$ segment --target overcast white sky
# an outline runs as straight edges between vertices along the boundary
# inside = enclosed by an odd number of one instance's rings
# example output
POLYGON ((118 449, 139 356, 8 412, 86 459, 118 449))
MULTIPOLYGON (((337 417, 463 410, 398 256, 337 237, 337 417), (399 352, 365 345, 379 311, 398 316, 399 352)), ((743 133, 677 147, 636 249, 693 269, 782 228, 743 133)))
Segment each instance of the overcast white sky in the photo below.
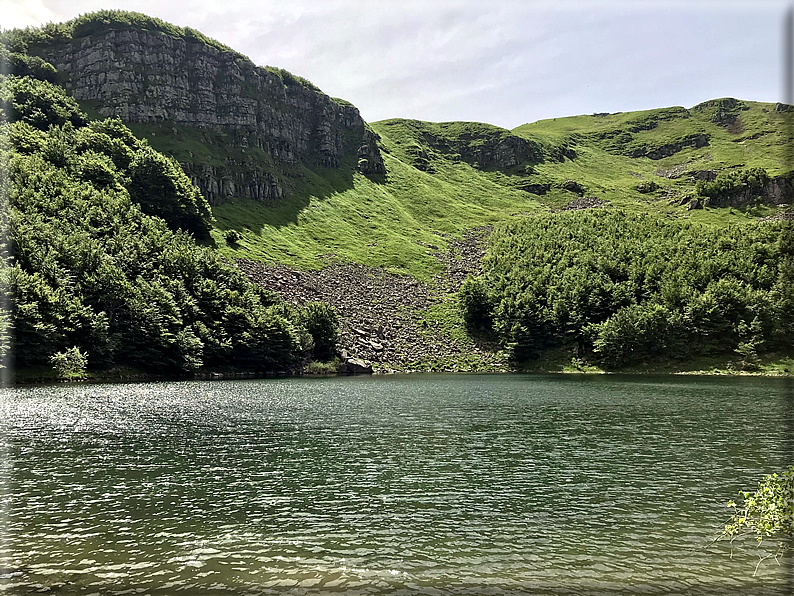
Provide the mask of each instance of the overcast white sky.
POLYGON ((0 0, 0 26, 7 28, 63 21, 104 7, 140 11, 178 25, 192 27, 249 56, 256 64, 282 67, 313 82, 326 93, 352 101, 368 121, 397 117, 435 121, 468 120, 487 122, 509 128, 535 120, 568 115, 637 110, 676 105, 688 107, 709 99, 728 96, 757 101, 783 101, 782 51, 784 14, 793 2, 785 0, 710 1, 628 0, 601 1, 465 0, 298 0, 290 2, 271 0, 0 0))

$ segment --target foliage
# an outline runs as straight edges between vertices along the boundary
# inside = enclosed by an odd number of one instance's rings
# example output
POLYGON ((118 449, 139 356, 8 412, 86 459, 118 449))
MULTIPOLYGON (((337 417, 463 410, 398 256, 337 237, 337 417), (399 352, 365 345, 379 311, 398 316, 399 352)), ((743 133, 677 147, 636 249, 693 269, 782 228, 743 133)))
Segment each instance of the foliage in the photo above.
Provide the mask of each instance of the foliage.
POLYGON ((39 79, 55 83, 57 79, 57 72, 53 66, 38 56, 33 56, 23 53, 10 51, 0 40, 0 73, 9 74, 20 76, 29 76, 39 79))
POLYGON ((238 231, 233 229, 229 229, 224 232, 224 239, 228 245, 237 245, 242 239, 242 234, 238 231))
POLYGON ((320 375, 330 375, 337 374, 342 367, 342 363, 339 358, 335 358, 328 361, 315 361, 308 364, 303 371, 305 374, 320 375))
POLYGON ((320 92, 320 89, 303 77, 295 75, 285 69, 271 66, 265 66, 266 70, 280 79, 287 86, 301 86, 316 92, 320 92))
POLYGON ((528 218, 497 228, 491 238, 482 278, 460 293, 465 319, 483 319, 484 296, 490 296, 494 331, 516 361, 531 359, 556 346, 573 343, 603 365, 615 368, 659 358, 685 359, 710 354, 732 354, 736 349, 746 369, 758 364, 755 349, 790 349, 794 330, 789 309, 794 297, 791 273, 792 246, 789 225, 772 222, 721 229, 645 215, 634 215, 621 211, 592 210, 528 218))
POLYGON ((304 327, 312 337, 313 343, 313 357, 317 360, 327 360, 333 358, 337 351, 336 345, 339 324, 336 312, 329 304, 320 302, 310 302, 306 306, 301 316, 304 327))
POLYGON ((68 122, 75 126, 83 126, 86 122, 86 117, 75 100, 67 95, 64 90, 53 84, 28 77, 11 76, 0 80, 0 119, 8 121, 23 121, 40 130, 47 131, 50 126, 60 126, 68 122))
POLYGON ((493 307, 492 300, 488 293, 486 286, 483 280, 469 275, 463 284, 458 294, 461 311, 466 325, 469 330, 476 331, 483 331, 488 330, 492 327, 493 323, 491 312, 493 307))
MULTIPOLYGON (((206 204, 175 163, 139 140, 118 120, 77 124, 61 108, 70 105, 58 89, 41 82, 19 84, 20 78, 5 79, 1 91, 16 104, 36 107, 14 112, 15 121, 0 124, 4 144, 0 156, 8 168, 11 241, 14 257, 3 269, 13 301, 14 354, 18 367, 40 366, 52 361, 67 372, 78 372, 85 356, 93 367, 106 368, 122 365, 157 372, 190 372, 202 367, 234 367, 252 370, 287 370, 297 366, 302 356, 301 337, 307 335, 302 309, 282 315, 276 295, 248 282, 240 271, 224 263, 219 254, 196 245, 191 234, 179 226, 198 233, 210 214, 206 204), (31 101, 16 101, 18 88, 31 101), (170 221, 145 214, 153 210, 170 221)), ((317 336, 330 343, 328 329, 317 336)), ((323 321, 316 313, 311 321, 323 321)))
POLYGON ((725 527, 720 537, 731 541, 744 536, 753 536, 759 545, 767 538, 779 539, 777 554, 781 554, 790 548, 790 543, 794 536, 794 466, 780 474, 775 473, 765 476, 754 493, 741 491, 743 502, 741 507, 731 500, 727 505, 736 511, 725 527))
POLYGON ((57 352, 50 357, 50 361, 57 372, 59 377, 63 379, 80 378, 84 376, 88 365, 88 361, 87 354, 81 352, 76 345, 62 352, 57 352))
POLYGON ((173 228, 179 228, 193 232, 197 237, 204 238, 208 237, 212 217, 208 203, 175 161, 157 152, 149 146, 141 145, 136 153, 129 167, 130 182, 128 188, 131 198, 142 206, 144 213, 161 217, 173 228))
POLYGON ((751 168, 747 169, 730 170, 722 172, 712 182, 701 180, 696 183, 696 192, 701 195, 713 199, 727 196, 739 190, 746 190, 752 194, 757 195, 761 193, 765 184, 769 181, 769 176, 767 172, 764 168, 751 168))
POLYGON ((183 229, 203 238, 208 237, 212 218, 209 205, 175 161, 156 152, 144 141, 138 141, 119 119, 88 123, 77 103, 58 86, 26 77, 6 77, 0 81, 0 99, 6 99, 8 108, 3 117, 15 124, 7 131, 14 149, 23 154, 40 154, 46 161, 78 178, 104 188, 126 188, 132 199, 140 205, 145 213, 161 217, 174 229, 183 229), (46 133, 39 135, 33 129, 46 133))

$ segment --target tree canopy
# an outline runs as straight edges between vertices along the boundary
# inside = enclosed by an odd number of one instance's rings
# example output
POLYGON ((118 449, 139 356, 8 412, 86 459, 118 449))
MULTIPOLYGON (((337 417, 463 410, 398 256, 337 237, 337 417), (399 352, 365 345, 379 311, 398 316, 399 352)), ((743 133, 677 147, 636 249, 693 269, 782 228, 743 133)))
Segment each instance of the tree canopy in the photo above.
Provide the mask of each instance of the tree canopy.
POLYGON ((56 354, 78 349, 92 367, 131 366, 150 371, 187 372, 206 366, 230 366, 250 370, 287 370, 313 355, 315 347, 326 358, 336 341, 336 316, 328 307, 283 308, 277 295, 248 282, 244 275, 209 248, 196 245, 194 235, 205 236, 212 217, 205 200, 175 162, 153 150, 145 141, 138 140, 118 119, 88 122, 76 103, 57 86, 24 77, 6 77, 0 80, 0 99, 4 100, 0 125, 0 158, 9 175, 1 191, 7 197, 1 219, 11 243, 2 267, 2 281, 10 289, 15 363, 21 367, 47 365, 56 354))
POLYGON ((659 357, 684 359, 707 354, 737 354, 744 366, 753 367, 759 350, 790 349, 794 335, 794 234, 786 221, 720 228, 617 210, 590 210, 530 217, 498 228, 492 235, 481 278, 468 281, 461 293, 461 309, 471 328, 488 325, 517 362, 535 358, 549 348, 569 344, 605 366, 615 368, 644 362, 659 357))

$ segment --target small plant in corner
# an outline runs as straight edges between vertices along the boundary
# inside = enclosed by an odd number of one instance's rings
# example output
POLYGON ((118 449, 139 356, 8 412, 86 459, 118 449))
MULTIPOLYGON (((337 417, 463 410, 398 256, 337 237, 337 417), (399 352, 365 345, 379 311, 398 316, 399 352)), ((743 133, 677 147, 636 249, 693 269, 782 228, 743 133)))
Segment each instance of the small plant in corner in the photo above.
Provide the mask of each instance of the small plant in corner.
POLYGON ((769 544, 769 539, 778 541, 764 556, 760 555, 753 576, 755 576, 761 563, 768 558, 774 558, 780 565, 780 558, 784 555, 790 555, 792 543, 794 539, 794 465, 779 474, 775 473, 765 476, 758 485, 758 489, 753 493, 744 490, 740 493, 743 498, 743 505, 738 505, 732 500, 726 505, 736 511, 715 541, 726 539, 733 543, 738 538, 753 538, 757 548, 769 544))

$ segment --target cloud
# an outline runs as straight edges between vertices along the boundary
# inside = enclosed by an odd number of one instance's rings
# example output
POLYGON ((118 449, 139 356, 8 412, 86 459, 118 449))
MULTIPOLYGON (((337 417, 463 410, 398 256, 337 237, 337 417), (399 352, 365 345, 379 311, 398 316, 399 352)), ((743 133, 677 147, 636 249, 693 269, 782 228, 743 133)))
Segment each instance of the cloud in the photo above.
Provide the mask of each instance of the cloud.
MULTIPOLYGON (((352 2, 348 0, 241 1, 197 0, 116 0, 112 7, 143 12, 180 25, 191 26, 247 55, 257 64, 279 66, 308 79, 330 94, 354 102, 367 120, 401 117, 435 120, 481 120, 510 128, 535 119, 598 111, 621 111, 673 105, 690 105, 715 97, 728 95, 771 102, 780 98, 781 18, 788 4, 785 0, 725 1, 674 1, 667 0, 557 1, 503 0, 488 3, 470 0, 352 2)), ((81 13, 109 7, 107 0, 25 0, 16 3, 15 21, 65 20, 81 13)))
POLYGON ((2 15, 2 20, 0 26, 4 29, 22 28, 30 26, 37 26, 47 22, 56 22, 60 20, 59 16, 44 5, 43 0, 0 0, 0 15, 2 15))

